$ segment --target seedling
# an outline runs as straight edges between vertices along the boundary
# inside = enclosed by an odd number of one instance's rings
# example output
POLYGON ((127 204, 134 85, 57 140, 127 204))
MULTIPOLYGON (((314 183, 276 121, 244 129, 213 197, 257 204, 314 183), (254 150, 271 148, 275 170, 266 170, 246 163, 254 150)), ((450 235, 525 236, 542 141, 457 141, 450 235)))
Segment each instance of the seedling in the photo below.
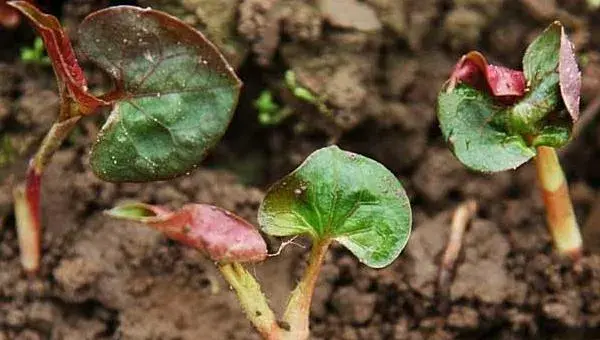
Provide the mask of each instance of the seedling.
POLYGON ((44 66, 51 64, 50 58, 45 55, 44 46, 44 42, 40 37, 36 37, 32 47, 25 47, 21 48, 20 56, 22 61, 26 63, 44 66))
POLYGON ((297 80, 295 72, 291 70, 287 70, 284 77, 286 86, 292 93, 295 97, 302 101, 315 105, 319 112, 328 117, 332 117, 332 112, 327 106, 325 98, 312 93, 310 90, 302 86, 297 80))
POLYGON ((61 102, 59 115, 29 165, 25 183, 15 189, 15 209, 23 266, 29 272, 35 272, 39 268, 40 246, 40 221, 39 202, 41 175, 52 156, 82 117, 99 113, 101 108, 110 108, 111 112, 92 147, 90 162, 93 171, 103 180, 114 182, 142 182, 169 179, 189 172, 203 159, 206 153, 223 135, 230 120, 237 102, 241 83, 218 50, 199 32, 173 17, 158 11, 127 6, 112 7, 90 14, 79 26, 79 52, 111 76, 115 87, 105 95, 95 96, 88 92, 87 82, 66 34, 55 17, 41 13, 32 5, 21 0, 7 3, 27 17, 42 38, 56 76, 61 102))
POLYGON ((330 244, 335 240, 343 245, 368 267, 382 268, 394 261, 406 244, 410 233, 411 219, 410 205, 404 189, 392 173, 380 164, 366 157, 341 150, 334 145, 314 152, 294 171, 272 186, 268 191, 259 209, 258 218, 261 230, 267 234, 275 236, 290 236, 305 235, 313 242, 308 265, 302 278, 291 294, 282 318, 278 319, 270 308, 257 280, 247 271, 242 263, 261 261, 267 257, 266 245, 259 233, 247 222, 220 208, 199 204, 188 205, 175 212, 168 211, 163 208, 139 203, 128 203, 112 209, 107 213, 114 217, 142 222, 151 227, 161 231, 171 238, 202 251, 215 262, 226 280, 235 291, 246 316, 265 339, 275 340, 284 339, 302 340, 309 338, 309 314, 312 296, 322 263, 330 244))
POLYGON ((557 250, 576 259, 581 255, 582 241, 570 198, 566 181, 555 151, 569 142, 573 126, 579 117, 579 109, 581 78, 572 46, 560 22, 554 22, 538 37, 528 47, 523 58, 523 72, 489 64, 479 52, 471 52, 462 57, 438 97, 438 117, 443 134, 453 153, 466 167, 483 172, 495 172, 515 168, 535 157, 538 178, 546 208, 547 222, 557 250))
POLYGON ((287 106, 283 108, 278 104, 275 101, 272 94, 269 90, 263 90, 258 98, 254 102, 254 106, 258 111, 258 118, 259 122, 263 125, 276 125, 280 123, 292 113, 292 109, 287 106))

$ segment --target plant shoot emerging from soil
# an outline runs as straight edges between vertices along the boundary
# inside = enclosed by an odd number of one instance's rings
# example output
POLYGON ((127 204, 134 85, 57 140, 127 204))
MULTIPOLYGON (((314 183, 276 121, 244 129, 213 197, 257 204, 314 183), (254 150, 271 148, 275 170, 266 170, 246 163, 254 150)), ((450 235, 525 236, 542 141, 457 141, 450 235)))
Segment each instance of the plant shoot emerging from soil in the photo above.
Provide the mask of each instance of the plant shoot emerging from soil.
POLYGON ((254 106, 258 112, 258 121, 263 125, 276 125, 280 123, 288 117, 292 113, 292 109, 286 106, 282 108, 279 104, 277 104, 271 91, 267 90, 263 90, 259 96, 254 102, 254 106))
POLYGON ((539 181, 545 205, 548 225, 558 251, 575 259, 581 256, 582 241, 570 198, 566 181, 554 149, 566 145, 570 139, 573 125, 579 118, 579 109, 581 78, 571 43, 568 39, 563 26, 558 22, 554 22, 538 37, 528 47, 523 58, 523 72, 492 65, 478 52, 471 52, 462 57, 438 97, 438 117, 442 131, 453 153, 464 165, 477 171, 494 172, 513 169, 534 157, 539 181))
POLYGON ((119 206, 108 212, 111 216, 142 222, 162 232, 167 236, 201 251, 217 264, 224 277, 235 291, 246 316, 265 339, 278 339, 301 340, 309 338, 309 312, 314 289, 324 257, 331 243, 336 241, 343 245, 363 263, 374 268, 382 268, 394 261, 406 244, 412 223, 410 205, 404 189, 392 173, 380 164, 364 156, 344 151, 334 145, 314 152, 294 171, 272 186, 268 191, 259 209, 258 218, 261 230, 267 234, 275 236, 308 236, 312 242, 308 266, 302 278, 291 294, 285 311, 281 319, 276 318, 260 288, 259 282, 240 263, 262 261, 267 257, 266 245, 259 233, 247 222, 220 208, 201 204, 188 205, 173 213, 159 207, 136 203, 130 203, 119 206))
POLYGON ((44 45, 43 41, 40 37, 36 37, 32 47, 25 47, 21 48, 20 55, 21 60, 25 63, 28 63, 36 65, 44 66, 51 65, 51 62, 49 57, 45 55, 44 45))
POLYGON ((103 96, 94 96, 88 92, 87 82, 67 36, 56 18, 42 13, 28 2, 14 1, 7 3, 22 13, 30 22, 41 36, 55 73, 61 98, 60 111, 56 120, 30 163, 25 183, 15 189, 15 208, 23 265, 28 272, 36 272, 39 266, 40 248, 40 226, 39 197, 42 172, 54 153, 82 117, 100 112, 100 108, 109 108, 111 112, 92 147, 90 162, 93 170, 101 179, 116 182, 143 182, 173 178, 191 171, 204 157, 206 153, 223 135, 235 109, 241 84, 231 68, 216 48, 197 31, 173 17, 158 11, 128 6, 113 7, 90 14, 79 26, 79 52, 112 77, 114 88, 103 96))

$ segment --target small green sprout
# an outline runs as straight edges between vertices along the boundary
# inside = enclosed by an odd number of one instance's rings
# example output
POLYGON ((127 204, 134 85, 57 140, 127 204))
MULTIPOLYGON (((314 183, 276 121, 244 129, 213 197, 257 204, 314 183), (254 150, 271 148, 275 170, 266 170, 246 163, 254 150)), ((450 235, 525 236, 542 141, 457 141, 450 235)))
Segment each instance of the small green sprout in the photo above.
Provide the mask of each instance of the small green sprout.
POLYGON ((276 125, 280 123, 292 113, 292 109, 288 107, 281 108, 281 106, 275 102, 272 93, 268 90, 263 90, 258 98, 254 102, 254 106, 258 111, 258 118, 259 122, 263 125, 276 125))
POLYGON ((314 94, 308 89, 299 84, 296 78, 295 72, 291 70, 287 70, 285 74, 285 83, 287 87, 292 93, 295 97, 305 102, 315 105, 319 111, 326 116, 331 117, 333 112, 327 107, 325 98, 323 98, 314 94))
POLYGON ((21 47, 20 58, 26 64, 30 64, 42 66, 47 66, 51 65, 51 61, 49 57, 45 54, 44 43, 40 37, 36 37, 32 47, 21 47))

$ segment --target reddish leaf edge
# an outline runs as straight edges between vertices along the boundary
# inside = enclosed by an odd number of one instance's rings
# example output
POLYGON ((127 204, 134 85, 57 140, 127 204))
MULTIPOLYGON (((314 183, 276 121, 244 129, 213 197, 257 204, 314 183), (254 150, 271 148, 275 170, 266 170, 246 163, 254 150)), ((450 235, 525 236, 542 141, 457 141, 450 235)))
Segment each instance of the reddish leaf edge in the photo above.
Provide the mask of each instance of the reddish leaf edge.
MULTIPOLYGON (((527 82, 522 71, 515 70, 500 66, 489 64, 486 58, 479 52, 472 51, 462 56, 455 66, 449 79, 444 87, 446 92, 450 92, 460 83, 465 83, 489 94, 501 104, 511 105, 524 96, 527 91, 527 82)), ((561 31, 559 52, 559 63, 558 68, 560 93, 566 109, 574 123, 579 119, 580 108, 581 72, 578 66, 573 44, 569 39, 564 27, 559 21, 555 21, 549 27, 555 25, 559 26, 561 31)))
POLYGON ((579 119, 580 111, 581 72, 578 67, 573 45, 566 33, 564 27, 560 22, 557 21, 553 23, 560 25, 561 31, 559 57, 559 65, 558 69, 559 77, 559 86, 564 104, 574 123, 579 119))
POLYGON ((9 1, 7 4, 18 11, 26 17, 42 38, 53 67, 62 94, 65 90, 71 99, 77 103, 81 114, 88 114, 94 112, 98 107, 108 105, 109 103, 90 94, 87 90, 87 82, 83 71, 79 65, 70 41, 57 18, 51 15, 45 14, 28 2, 24 1, 9 1))
MULTIPOLYGON (((242 88, 243 83, 234 70, 218 46, 216 45, 200 31, 192 27, 177 17, 165 12, 154 10, 149 7, 143 8, 138 6, 124 5, 118 5, 105 8, 95 11, 86 16, 80 24, 80 27, 85 25, 87 21, 103 16, 116 11, 132 11, 141 16, 152 16, 164 25, 169 26, 181 32, 185 32, 185 40, 193 44, 203 44, 217 52, 219 65, 224 67, 217 70, 221 72, 227 72, 235 82, 238 92, 242 88)), ((135 93, 130 93, 125 90, 122 81, 118 75, 106 72, 113 78, 116 88, 112 91, 100 96, 100 98, 106 101, 112 102, 135 95, 135 93)), ((83 56, 87 56, 85 51, 80 51, 83 56)))
POLYGON ((465 83, 472 86, 481 91, 487 92, 501 102, 508 105, 513 103, 524 95, 526 91, 526 81, 523 72, 499 66, 489 64, 486 58, 480 52, 472 51, 463 55, 454 68, 446 86, 446 91, 451 91, 460 83, 465 83))
POLYGON ((105 213, 113 218, 140 222, 163 233, 169 238, 200 251, 214 261, 222 263, 241 262, 259 262, 265 260, 267 256, 267 248, 264 240, 256 228, 250 223, 238 216, 222 208, 206 204, 187 204, 175 211, 159 206, 136 202, 128 202, 115 207, 105 213))

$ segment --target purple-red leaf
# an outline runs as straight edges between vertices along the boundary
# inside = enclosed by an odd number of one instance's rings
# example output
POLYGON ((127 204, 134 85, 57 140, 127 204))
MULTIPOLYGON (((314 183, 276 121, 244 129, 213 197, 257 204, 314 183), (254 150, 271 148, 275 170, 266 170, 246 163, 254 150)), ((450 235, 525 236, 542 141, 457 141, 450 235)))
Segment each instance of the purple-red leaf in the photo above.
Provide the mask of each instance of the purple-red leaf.
POLYGON ((109 104, 107 102, 95 97, 87 92, 87 83, 83 72, 78 63, 69 39, 56 17, 42 13, 33 5, 25 1, 11 1, 6 4, 16 9, 26 16, 38 32, 42 38, 60 86, 61 91, 66 90, 70 96, 78 105, 82 113, 90 113, 100 106, 109 104))
POLYGON ((267 255, 266 243, 258 231, 252 224, 222 208, 205 204, 187 204, 177 211, 173 212, 163 207, 139 203, 128 203, 114 208, 107 212, 110 216, 123 219, 138 221, 162 232, 168 237, 181 243, 201 251, 207 255, 211 260, 221 262, 256 262, 264 260, 267 255))
POLYGON ((558 66, 560 90, 566 108, 574 122, 578 120, 579 116, 579 110, 581 83, 581 73, 578 67, 572 44, 568 38, 563 27, 561 26, 560 50, 559 55, 559 66, 558 66))
POLYGON ((449 90, 453 89, 458 83, 466 83, 478 89, 489 93, 503 102, 512 102, 525 94, 526 86, 525 77, 521 71, 513 70, 502 66, 490 65, 482 54, 478 52, 472 51, 463 56, 456 65, 450 78, 449 85, 449 90))

